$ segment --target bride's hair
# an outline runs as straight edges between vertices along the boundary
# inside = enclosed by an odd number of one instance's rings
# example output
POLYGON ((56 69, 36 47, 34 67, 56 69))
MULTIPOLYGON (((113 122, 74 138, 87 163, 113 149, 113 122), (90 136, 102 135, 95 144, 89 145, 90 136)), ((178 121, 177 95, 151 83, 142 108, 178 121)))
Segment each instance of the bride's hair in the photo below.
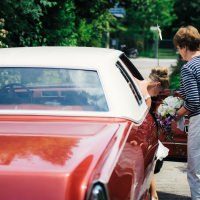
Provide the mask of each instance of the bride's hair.
POLYGON ((167 68, 158 66, 159 67, 156 67, 152 68, 151 72, 149 76, 149 80, 150 79, 155 82, 158 82, 156 81, 160 82, 162 88, 165 89, 169 87, 169 79, 168 70, 167 68))

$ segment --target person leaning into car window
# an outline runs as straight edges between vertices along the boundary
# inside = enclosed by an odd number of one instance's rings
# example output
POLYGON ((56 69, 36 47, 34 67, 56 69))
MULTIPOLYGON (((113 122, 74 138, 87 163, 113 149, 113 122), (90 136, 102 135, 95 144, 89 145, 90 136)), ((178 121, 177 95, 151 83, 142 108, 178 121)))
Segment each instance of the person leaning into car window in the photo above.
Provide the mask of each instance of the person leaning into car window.
MULTIPOLYGON (((151 97, 155 97, 159 95, 160 92, 162 92, 162 90, 167 89, 169 86, 169 81, 168 70, 167 68, 158 66, 152 69, 150 74, 148 78, 144 80, 137 80, 137 81, 147 105, 148 105, 149 109, 151 108, 152 102, 151 97)), ((153 176, 151 183, 151 190, 152 200, 158 200, 158 196, 157 194, 156 187, 155 176, 153 176)), ((155 172, 153 173, 157 173, 159 172, 155 172)))
POLYGON ((158 96, 159 93, 162 92, 163 89, 167 89, 169 86, 169 79, 168 70, 167 68, 158 66, 159 67, 156 67, 152 68, 151 73, 150 73, 148 78, 144 80, 137 80, 139 86, 141 90, 143 96, 149 108, 151 107, 151 97, 155 97, 158 96))
POLYGON ((174 45, 177 49, 182 58, 186 63, 181 67, 180 82, 180 94, 184 101, 184 105, 177 111, 176 116, 177 120, 185 115, 188 115, 189 119, 188 139, 187 144, 187 176, 190 187, 191 194, 192 200, 200 200, 200 33, 195 27, 191 26, 185 26, 187 27, 182 27, 178 30, 174 36, 173 41, 174 45))

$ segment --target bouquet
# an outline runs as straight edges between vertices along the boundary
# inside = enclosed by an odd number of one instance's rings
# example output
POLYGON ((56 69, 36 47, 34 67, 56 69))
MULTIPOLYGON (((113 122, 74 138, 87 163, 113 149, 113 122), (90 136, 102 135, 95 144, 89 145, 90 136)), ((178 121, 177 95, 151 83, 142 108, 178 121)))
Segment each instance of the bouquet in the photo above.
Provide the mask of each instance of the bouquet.
POLYGON ((163 100, 163 101, 159 106, 157 112, 157 119, 162 128, 165 130, 165 134, 167 134, 172 137, 171 126, 172 120, 175 119, 175 115, 177 110, 183 105, 183 101, 182 99, 178 97, 168 96, 168 97, 163 100))

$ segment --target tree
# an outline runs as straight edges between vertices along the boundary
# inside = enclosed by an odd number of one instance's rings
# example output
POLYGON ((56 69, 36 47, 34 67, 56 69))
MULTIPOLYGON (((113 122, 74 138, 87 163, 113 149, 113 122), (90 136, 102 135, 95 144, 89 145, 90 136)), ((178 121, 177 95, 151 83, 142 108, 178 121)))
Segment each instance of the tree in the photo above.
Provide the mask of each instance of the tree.
POLYGON ((0 18, 5 18, 5 29, 9 32, 6 43, 10 46, 39 46, 43 45, 56 46, 67 46, 71 45, 76 46, 94 46, 105 47, 107 43, 107 33, 112 32, 113 36, 129 42, 130 43, 134 43, 142 48, 147 40, 151 38, 150 26, 153 26, 157 24, 157 17, 159 25, 163 28, 170 25, 175 16, 172 14, 174 1, 172 0, 118 0, 92 0, 88 1, 82 0, 0 0, 0 18), (121 19, 117 19, 109 12, 109 8, 113 7, 117 3, 128 11, 125 18, 121 19))
POLYGON ((3 16, 5 20, 5 26, 9 33, 7 38, 7 42, 9 46, 33 46, 40 45, 44 43, 45 43, 45 38, 41 35, 41 31, 43 27, 43 25, 40 19, 46 12, 48 8, 53 6, 57 3, 46 0, 23 0, 19 1, 15 0, 2 0, 0 3, 1 10, 0 11, 0 16, 3 16))
MULTIPOLYGON (((164 31, 172 38, 176 32, 181 26, 191 25, 195 26, 200 32, 200 9, 199 4, 200 6, 200 0, 176 0, 174 5, 174 9, 176 16, 177 14, 177 18, 174 22, 169 28, 164 31), (167 31, 170 29, 172 31, 167 31)), ((178 55, 177 66, 173 66, 171 75, 170 80, 171 78, 171 88, 174 89, 179 89, 180 81, 180 70, 184 63, 180 58, 178 55)))
POLYGON ((177 20, 173 23, 173 35, 175 30, 176 32, 177 30, 180 26, 191 25, 195 26, 199 31, 200 29, 200 5, 200 0, 176 0, 174 7, 174 10, 177 16, 177 20))
POLYGON ((7 46, 4 41, 8 33, 4 28, 4 23, 5 21, 2 17, 0 20, 0 48, 4 47, 8 47, 7 46))
POLYGON ((76 19, 76 27, 78 38, 78 43, 76 43, 80 46, 94 46, 105 47, 107 42, 107 33, 111 31, 110 30, 108 24, 112 24, 115 22, 115 18, 109 13, 109 9, 113 4, 110 2, 106 0, 92 0, 88 1, 82 0, 75 0, 76 10, 76 16, 78 16, 76 19))
POLYGON ((106 33, 110 30, 106 23, 113 23, 115 20, 108 10, 113 3, 106 0, 93 0, 89 1, 81 0, 19 0, 21 1, 13 0, 1 0, 0 5, 1 8, 0 13, 0 17, 5 17, 5 24, 6 28, 9 32, 7 39, 8 46, 39 46, 43 45, 60 46, 76 45, 83 46, 105 46, 106 40, 106 33))
POLYGON ((61 0, 57 0, 55 5, 51 7, 48 8, 44 16, 41 17, 41 21, 43 25, 42 35, 46 38, 46 45, 53 46, 60 46, 77 45, 77 41, 76 24, 75 26, 76 20, 76 14, 75 12, 76 8, 73 0, 69 0, 65 1, 61 0))
POLYGON ((158 24, 161 28, 162 29, 171 25, 173 21, 176 17, 174 13, 173 12, 173 6, 175 2, 174 0, 126 0, 124 4, 125 8, 127 5, 127 14, 126 18, 124 22, 124 26, 128 28, 122 33, 121 34, 123 38, 125 34, 125 40, 126 40, 133 45, 138 47, 142 49, 147 45, 149 40, 153 39, 150 29, 151 26, 155 26, 158 24))

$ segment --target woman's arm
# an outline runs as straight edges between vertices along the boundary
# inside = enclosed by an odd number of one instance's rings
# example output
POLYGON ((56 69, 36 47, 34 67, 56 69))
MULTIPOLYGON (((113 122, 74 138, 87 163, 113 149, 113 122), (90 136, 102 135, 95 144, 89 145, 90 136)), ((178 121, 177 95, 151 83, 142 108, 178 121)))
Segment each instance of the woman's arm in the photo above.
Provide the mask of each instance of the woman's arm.
POLYGON ((176 113, 176 119, 178 119, 184 116, 185 115, 191 114, 190 113, 189 109, 188 111, 183 105, 176 113))

